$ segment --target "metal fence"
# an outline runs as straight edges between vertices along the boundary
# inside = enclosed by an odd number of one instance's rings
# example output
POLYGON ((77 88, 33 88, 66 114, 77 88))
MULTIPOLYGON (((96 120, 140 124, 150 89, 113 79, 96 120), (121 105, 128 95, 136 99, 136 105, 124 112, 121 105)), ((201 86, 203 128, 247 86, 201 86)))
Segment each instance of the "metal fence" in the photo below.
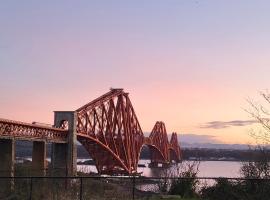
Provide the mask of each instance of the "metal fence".
POLYGON ((42 199, 47 200, 91 200, 140 200, 153 199, 151 198, 158 199, 163 195, 172 194, 172 188, 176 186, 176 194, 183 197, 186 193, 192 196, 189 192, 194 192, 193 197, 196 199, 211 199, 211 192, 218 192, 219 187, 222 187, 223 196, 218 199, 226 198, 224 193, 227 189, 229 194, 232 191, 240 197, 233 199, 253 199, 251 200, 258 199, 262 200, 270 198, 270 179, 264 179, 226 178, 200 177, 193 178, 191 177, 186 178, 182 177, 165 177, 113 176, 106 177, 102 176, 60 177, 40 177, 0 177, 0 199, 40 200, 42 199), (262 195, 257 198, 258 194, 262 195))

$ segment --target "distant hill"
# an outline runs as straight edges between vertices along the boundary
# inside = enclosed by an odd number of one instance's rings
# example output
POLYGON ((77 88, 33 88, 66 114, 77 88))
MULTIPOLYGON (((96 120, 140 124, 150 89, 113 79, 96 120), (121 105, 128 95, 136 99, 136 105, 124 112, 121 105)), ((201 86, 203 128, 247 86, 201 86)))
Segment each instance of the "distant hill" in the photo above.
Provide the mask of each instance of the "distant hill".
POLYGON ((194 143, 180 142, 181 149, 182 148, 199 148, 216 149, 226 149, 243 150, 247 150, 249 149, 249 145, 241 144, 226 144, 210 143, 194 143))

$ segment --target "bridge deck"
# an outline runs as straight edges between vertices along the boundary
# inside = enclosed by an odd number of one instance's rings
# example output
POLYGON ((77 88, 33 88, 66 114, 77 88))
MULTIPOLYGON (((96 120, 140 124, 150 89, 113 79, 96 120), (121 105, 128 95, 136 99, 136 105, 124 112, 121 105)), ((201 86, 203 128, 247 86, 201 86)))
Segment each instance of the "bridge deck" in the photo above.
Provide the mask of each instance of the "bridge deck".
POLYGON ((58 143, 67 143, 67 130, 62 129, 53 127, 27 123, 16 121, 4 119, 0 118, 0 138, 4 138, 9 139, 13 138, 19 140, 40 141, 44 141, 58 143))

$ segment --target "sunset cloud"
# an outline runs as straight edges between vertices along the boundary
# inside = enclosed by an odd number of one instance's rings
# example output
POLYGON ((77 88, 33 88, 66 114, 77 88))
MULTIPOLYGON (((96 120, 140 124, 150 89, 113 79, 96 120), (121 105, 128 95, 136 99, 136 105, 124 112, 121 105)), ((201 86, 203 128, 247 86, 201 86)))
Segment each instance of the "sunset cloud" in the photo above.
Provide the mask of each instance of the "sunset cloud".
POLYGON ((214 121, 208 122, 200 126, 200 128, 213 129, 221 129, 237 126, 244 126, 251 125, 255 123, 257 123, 257 121, 255 120, 234 120, 230 121, 214 121))

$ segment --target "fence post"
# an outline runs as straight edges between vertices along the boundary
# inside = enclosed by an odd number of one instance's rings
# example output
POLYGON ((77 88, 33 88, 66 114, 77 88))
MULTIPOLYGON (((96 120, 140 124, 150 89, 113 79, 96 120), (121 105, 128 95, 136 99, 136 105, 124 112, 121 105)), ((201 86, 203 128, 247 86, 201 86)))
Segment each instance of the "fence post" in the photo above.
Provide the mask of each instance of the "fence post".
POLYGON ((134 200, 135 200, 135 177, 134 175, 132 181, 133 179, 132 183, 133 182, 132 186, 133 185, 132 198, 134 200))
POLYGON ((83 180, 81 176, 80 178, 80 200, 82 200, 83 192, 83 180))
POLYGON ((32 179, 34 178, 30 177, 30 198, 28 199, 32 200, 32 192, 33 180, 32 179))

